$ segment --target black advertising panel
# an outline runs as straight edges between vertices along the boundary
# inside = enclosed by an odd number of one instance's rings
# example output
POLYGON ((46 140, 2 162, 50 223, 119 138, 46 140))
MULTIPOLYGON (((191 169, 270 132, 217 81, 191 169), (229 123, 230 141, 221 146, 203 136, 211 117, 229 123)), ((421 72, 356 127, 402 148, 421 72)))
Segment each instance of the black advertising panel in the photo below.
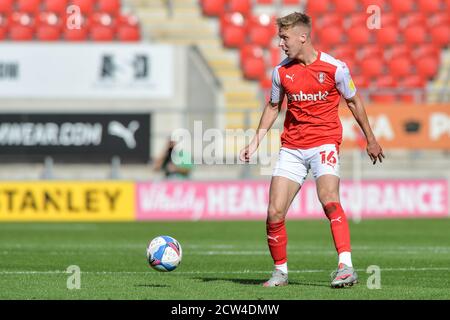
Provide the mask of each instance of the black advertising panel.
POLYGON ((0 161, 7 162, 41 162, 45 157, 50 156, 56 161, 72 163, 89 163, 110 162, 113 157, 118 156, 125 163, 145 163, 149 161, 150 147, 150 114, 91 114, 87 113, 65 114, 43 113, 29 114, 0 114, 0 161))

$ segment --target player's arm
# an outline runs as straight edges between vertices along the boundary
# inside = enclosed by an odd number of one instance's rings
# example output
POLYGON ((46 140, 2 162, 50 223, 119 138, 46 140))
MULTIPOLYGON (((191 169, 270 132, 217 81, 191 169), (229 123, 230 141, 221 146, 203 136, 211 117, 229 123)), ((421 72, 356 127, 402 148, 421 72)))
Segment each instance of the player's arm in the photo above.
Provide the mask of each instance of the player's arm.
POLYGON ((364 107, 361 98, 356 94, 352 97, 346 99, 347 105, 352 113, 355 119, 362 130, 366 138, 367 142, 367 152, 370 158, 373 162, 374 165, 378 159, 381 163, 384 156, 381 146, 378 143, 374 135, 372 130, 364 107))
POLYGON ((384 156, 383 152, 377 141, 370 126, 366 112, 364 107, 362 101, 356 93, 356 88, 350 75, 350 71, 344 63, 337 68, 335 76, 336 78, 336 84, 337 88, 346 101, 348 106, 357 122, 365 135, 367 142, 367 152, 374 165, 378 159, 381 163, 384 156))
POLYGON ((280 111, 284 96, 284 91, 281 85, 279 75, 277 67, 272 74, 272 84, 271 97, 269 102, 265 106, 259 122, 259 124, 255 135, 249 144, 241 150, 239 157, 241 161, 248 162, 253 153, 256 151, 262 140, 270 129, 277 118, 280 111))

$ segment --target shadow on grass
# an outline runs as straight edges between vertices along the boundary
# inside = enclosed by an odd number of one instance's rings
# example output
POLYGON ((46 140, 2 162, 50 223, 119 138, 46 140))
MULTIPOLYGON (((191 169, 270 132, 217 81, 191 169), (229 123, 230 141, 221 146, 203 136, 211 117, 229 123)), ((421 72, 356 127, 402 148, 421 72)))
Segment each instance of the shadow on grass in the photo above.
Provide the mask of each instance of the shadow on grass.
POLYGON ((139 287, 142 288, 146 287, 149 288, 166 288, 171 287, 167 285, 151 284, 136 284, 138 285, 134 285, 134 287, 139 288, 139 287))
MULTIPOLYGON (((224 281, 225 281, 246 285, 251 285, 253 286, 257 285, 262 286, 262 285, 265 280, 261 279, 243 279, 223 278, 201 277, 197 277, 196 280, 201 280, 205 282, 224 281)), ((289 285, 300 286, 313 287, 311 286, 318 287, 325 287, 329 288, 330 286, 329 282, 321 281, 313 281, 315 282, 307 281, 300 281, 296 280, 292 281, 290 279, 289 284, 289 285)))

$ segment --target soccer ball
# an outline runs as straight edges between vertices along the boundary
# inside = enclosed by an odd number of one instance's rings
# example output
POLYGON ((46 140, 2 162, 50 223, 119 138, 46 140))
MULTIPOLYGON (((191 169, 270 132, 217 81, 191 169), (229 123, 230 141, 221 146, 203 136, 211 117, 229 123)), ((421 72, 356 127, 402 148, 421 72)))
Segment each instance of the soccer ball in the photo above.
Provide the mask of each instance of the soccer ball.
POLYGON ((149 244, 147 248, 147 259, 150 266, 155 270, 163 272, 167 272, 175 270, 180 263, 182 258, 182 250, 181 246, 177 240, 172 237, 168 236, 158 236, 152 240, 149 244))

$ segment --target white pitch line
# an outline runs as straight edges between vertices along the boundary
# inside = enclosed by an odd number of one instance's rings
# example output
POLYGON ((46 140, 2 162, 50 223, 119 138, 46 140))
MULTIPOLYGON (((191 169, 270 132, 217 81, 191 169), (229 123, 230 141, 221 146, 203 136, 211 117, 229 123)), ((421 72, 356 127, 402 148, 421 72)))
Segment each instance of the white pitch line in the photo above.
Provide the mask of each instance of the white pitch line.
MULTIPOLYGON (((170 274, 175 275, 187 275, 191 274, 195 275, 210 274, 270 274, 272 271, 264 270, 242 270, 240 271, 176 271, 170 274)), ((135 274, 156 275, 162 275, 159 273, 154 273, 150 270, 141 272, 135 271, 81 271, 81 274, 108 275, 131 275, 135 274)), ((53 271, 0 271, 0 275, 43 275, 47 274, 51 275, 56 274, 73 274, 60 270, 55 270, 53 271)), ((398 268, 380 268, 381 272, 386 271, 408 271, 412 272, 421 271, 450 271, 450 267, 425 267, 421 268, 403 267, 398 268)), ((331 270, 319 269, 304 269, 302 270, 289 270, 289 273, 312 273, 331 272, 331 270)), ((365 269, 355 269, 359 272, 365 272, 365 269)))

